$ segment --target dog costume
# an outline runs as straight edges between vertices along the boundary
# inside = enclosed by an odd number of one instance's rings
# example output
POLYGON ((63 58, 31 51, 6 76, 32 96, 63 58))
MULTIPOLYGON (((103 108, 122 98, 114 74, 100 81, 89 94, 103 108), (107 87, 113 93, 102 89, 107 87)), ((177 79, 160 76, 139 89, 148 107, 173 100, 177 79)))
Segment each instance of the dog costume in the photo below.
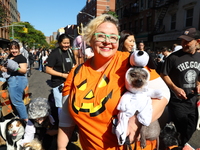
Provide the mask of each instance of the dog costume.
POLYGON ((2 138, 6 141, 6 145, 8 150, 20 150, 21 148, 20 143, 22 138, 24 134, 25 128, 25 124, 22 120, 18 119, 8 119, 3 122, 0 122, 0 130, 2 138), (10 123, 10 127, 9 125, 10 123))
POLYGON ((25 143, 30 143, 34 138, 36 132, 36 128, 34 122, 31 122, 35 119, 41 118, 44 117, 48 117, 49 120, 51 124, 54 124, 55 120, 54 119, 50 114, 50 106, 47 99, 39 97, 32 100, 31 101, 28 106, 28 113, 29 119, 26 125, 24 137, 21 141, 20 144, 22 147, 24 144, 25 143))
POLYGON ((147 69, 143 67, 147 65, 149 59, 149 55, 144 51, 134 51, 131 56, 130 59, 130 63, 133 67, 129 68, 126 73, 125 78, 125 84, 126 88, 128 91, 123 94, 117 107, 119 111, 118 118, 118 123, 116 129, 116 134, 118 141, 119 145, 123 145, 126 139, 126 135, 127 131, 128 123, 129 118, 136 114, 138 111, 137 117, 139 122, 144 125, 148 127, 151 122, 152 118, 152 104, 151 106, 152 101, 151 98, 156 98, 160 99, 162 98, 162 94, 160 90, 158 90, 148 89, 148 85, 147 84, 145 84, 145 85, 140 88, 133 87, 130 80, 128 78, 129 72, 136 67, 140 67, 140 69, 144 70, 148 74, 147 81, 146 83, 149 81, 150 75, 147 69))

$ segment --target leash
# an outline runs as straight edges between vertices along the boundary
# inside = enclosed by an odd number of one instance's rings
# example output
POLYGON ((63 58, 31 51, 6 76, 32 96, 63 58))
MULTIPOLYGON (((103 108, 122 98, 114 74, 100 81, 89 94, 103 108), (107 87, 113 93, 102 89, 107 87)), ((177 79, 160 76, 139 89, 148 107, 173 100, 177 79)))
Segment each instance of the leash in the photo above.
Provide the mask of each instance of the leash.
POLYGON ((200 94, 197 95, 197 101, 198 99, 197 104, 198 116, 197 125, 196 129, 199 130, 200 130, 200 94))
POLYGON ((178 147, 178 145, 172 145, 174 146, 170 146, 166 149, 168 150, 172 150, 174 148, 178 147))

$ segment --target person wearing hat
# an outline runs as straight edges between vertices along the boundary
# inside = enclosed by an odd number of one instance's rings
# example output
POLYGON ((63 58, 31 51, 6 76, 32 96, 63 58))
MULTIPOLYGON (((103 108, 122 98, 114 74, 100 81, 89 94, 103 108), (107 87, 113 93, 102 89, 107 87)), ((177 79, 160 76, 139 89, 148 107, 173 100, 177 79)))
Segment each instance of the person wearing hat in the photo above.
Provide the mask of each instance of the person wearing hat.
POLYGON ((182 49, 178 51, 172 53, 166 58, 161 71, 161 76, 166 83, 170 89, 171 93, 171 97, 168 105, 169 117, 169 121, 173 121, 176 127, 177 127, 177 131, 181 134, 181 145, 183 146, 191 137, 193 133, 196 129, 198 116, 196 102, 197 104, 197 96, 200 92, 200 53, 196 52, 196 49, 200 42, 200 32, 194 28, 190 28, 185 30, 183 34, 179 37, 181 40, 182 49))

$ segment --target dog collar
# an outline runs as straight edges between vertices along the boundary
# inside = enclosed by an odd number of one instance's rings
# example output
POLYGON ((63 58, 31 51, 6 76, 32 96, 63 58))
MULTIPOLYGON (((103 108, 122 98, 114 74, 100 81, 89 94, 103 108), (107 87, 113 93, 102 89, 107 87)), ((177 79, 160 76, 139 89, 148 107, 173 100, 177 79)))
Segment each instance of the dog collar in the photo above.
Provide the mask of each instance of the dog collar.
POLYGON ((169 146, 168 149, 171 150, 176 147, 178 147, 178 145, 172 145, 174 146, 169 146))

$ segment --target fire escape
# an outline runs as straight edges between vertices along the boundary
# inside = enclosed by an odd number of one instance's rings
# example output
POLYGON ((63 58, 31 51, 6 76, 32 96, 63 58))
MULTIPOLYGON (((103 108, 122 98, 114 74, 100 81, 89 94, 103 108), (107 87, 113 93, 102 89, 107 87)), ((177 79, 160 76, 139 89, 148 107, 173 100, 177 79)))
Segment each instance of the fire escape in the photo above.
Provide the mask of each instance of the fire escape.
POLYGON ((161 12, 159 14, 157 20, 152 33, 155 35, 156 34, 164 33, 165 31, 165 26, 163 24, 163 20, 171 4, 172 4, 179 1, 180 0, 167 0, 163 1, 159 0, 156 0, 155 5, 155 7, 153 7, 159 11, 161 12))

